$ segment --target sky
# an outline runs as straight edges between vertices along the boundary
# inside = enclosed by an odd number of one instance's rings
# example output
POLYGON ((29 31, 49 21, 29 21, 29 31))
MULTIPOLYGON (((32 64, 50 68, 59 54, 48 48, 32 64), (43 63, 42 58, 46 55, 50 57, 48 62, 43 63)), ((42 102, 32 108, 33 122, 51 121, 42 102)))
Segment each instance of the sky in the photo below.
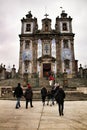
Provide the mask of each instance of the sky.
POLYGON ((15 64, 16 69, 18 72, 19 64, 19 53, 20 43, 19 34, 21 34, 21 20, 30 10, 33 15, 33 17, 36 17, 38 21, 38 25, 40 30, 42 25, 41 20, 46 17, 44 17, 44 14, 49 14, 48 18, 52 19, 52 29, 54 29, 55 25, 55 20, 57 16, 60 16, 62 10, 65 10, 66 13, 73 18, 72 21, 72 26, 73 32, 75 35, 74 39, 74 43, 75 59, 78 60, 78 68, 81 63, 83 67, 86 67, 87 65, 87 24, 86 20, 87 14, 87 0, 0 0, 0 64, 6 65, 6 68, 8 68, 8 66, 13 67, 13 64, 15 64), (60 8, 61 6, 62 8, 62 9, 60 8))

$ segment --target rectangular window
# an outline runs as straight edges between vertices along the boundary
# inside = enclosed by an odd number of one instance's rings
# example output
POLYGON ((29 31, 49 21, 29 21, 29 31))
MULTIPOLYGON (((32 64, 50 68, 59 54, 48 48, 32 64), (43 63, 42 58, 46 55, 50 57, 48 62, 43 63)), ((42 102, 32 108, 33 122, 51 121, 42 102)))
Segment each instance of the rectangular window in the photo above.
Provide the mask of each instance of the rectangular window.
POLYGON ((26 24, 26 31, 31 32, 31 24, 26 24))
POLYGON ((67 23, 63 23, 62 26, 63 28, 62 29, 63 31, 67 31, 67 23))

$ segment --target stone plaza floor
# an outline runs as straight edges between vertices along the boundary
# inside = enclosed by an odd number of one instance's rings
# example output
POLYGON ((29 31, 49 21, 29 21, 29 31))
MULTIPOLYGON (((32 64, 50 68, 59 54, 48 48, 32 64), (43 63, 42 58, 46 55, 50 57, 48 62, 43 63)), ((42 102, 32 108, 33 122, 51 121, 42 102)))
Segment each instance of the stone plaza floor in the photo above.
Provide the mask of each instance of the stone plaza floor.
POLYGON ((34 108, 30 108, 30 104, 28 109, 25 109, 25 101, 21 101, 21 108, 19 109, 15 109, 15 107, 16 101, 8 100, 0 100, 0 130, 87 130, 87 101, 65 101, 64 116, 59 116, 58 111, 58 107, 56 103, 54 106, 49 106, 45 105, 44 108, 41 101, 33 101, 34 108))

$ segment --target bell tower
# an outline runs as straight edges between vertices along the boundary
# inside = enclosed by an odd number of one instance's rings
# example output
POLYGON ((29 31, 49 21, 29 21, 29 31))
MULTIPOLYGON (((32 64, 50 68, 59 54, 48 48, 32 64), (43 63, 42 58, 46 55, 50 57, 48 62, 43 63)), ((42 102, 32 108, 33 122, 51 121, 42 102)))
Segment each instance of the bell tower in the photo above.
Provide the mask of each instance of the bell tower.
POLYGON ((21 34, 19 35, 20 39, 20 50, 19 65, 19 73, 22 77, 24 73, 32 74, 34 70, 36 67, 36 61, 35 63, 37 56, 37 50, 36 52, 37 48, 35 43, 34 45, 34 40, 33 35, 38 29, 37 20, 38 19, 34 17, 34 19, 31 13, 31 12, 30 10, 26 16, 26 18, 21 19, 21 34))
POLYGON ((60 34, 58 41, 57 50, 57 62, 58 64, 57 69, 58 71, 60 67, 60 71, 63 72, 64 72, 65 69, 67 73, 70 74, 75 75, 75 70, 76 70, 75 66, 77 61, 75 61, 74 50, 74 33, 72 31, 72 18, 70 16, 68 17, 64 10, 63 10, 60 17, 59 16, 56 18, 56 22, 55 27, 56 32, 60 34), (58 52, 60 53, 60 57, 58 56, 58 52))
POLYGON ((44 33, 49 32, 51 31, 51 19, 50 19, 46 17, 50 15, 47 14, 43 15, 47 18, 42 19, 42 32, 46 32, 44 33))

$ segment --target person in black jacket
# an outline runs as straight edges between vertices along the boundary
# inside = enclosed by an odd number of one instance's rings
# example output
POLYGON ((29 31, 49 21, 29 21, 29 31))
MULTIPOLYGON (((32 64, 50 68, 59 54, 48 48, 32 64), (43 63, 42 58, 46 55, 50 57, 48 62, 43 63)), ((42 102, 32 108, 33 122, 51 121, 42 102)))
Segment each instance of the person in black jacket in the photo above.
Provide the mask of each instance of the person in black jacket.
POLYGON ((43 105, 44 107, 46 98, 47 94, 47 90, 46 87, 42 87, 41 90, 41 94, 43 105))
POLYGON ((62 115, 63 117, 64 113, 63 114, 64 107, 64 103, 65 93, 63 89, 62 90, 62 86, 61 85, 56 93, 56 100, 58 104, 59 112, 60 117, 62 115))
POLYGON ((27 88, 25 92, 24 96, 26 100, 26 110, 28 107, 28 102, 30 102, 30 106, 33 107, 32 103, 33 93, 32 89, 29 83, 27 86, 27 88))
POLYGON ((19 82, 17 86, 15 89, 14 94, 14 98, 16 95, 17 100, 16 107, 17 110, 20 106, 21 108, 20 103, 21 98, 23 95, 23 91, 21 87, 21 84, 19 82))

